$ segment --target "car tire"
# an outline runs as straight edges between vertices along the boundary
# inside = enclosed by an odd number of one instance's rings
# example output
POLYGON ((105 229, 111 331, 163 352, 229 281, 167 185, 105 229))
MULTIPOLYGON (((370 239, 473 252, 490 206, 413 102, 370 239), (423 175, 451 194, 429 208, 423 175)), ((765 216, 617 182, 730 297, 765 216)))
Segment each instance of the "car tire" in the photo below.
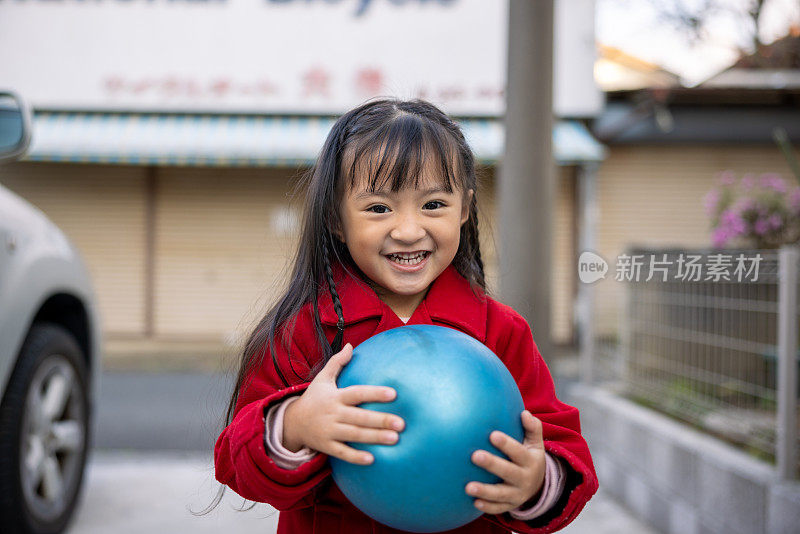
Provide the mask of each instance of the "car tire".
POLYGON ((0 523, 3 531, 15 534, 56 534, 64 530, 77 504, 87 457, 90 415, 86 359, 77 341, 65 328, 53 323, 38 323, 33 325, 24 342, 0 406, 0 523))

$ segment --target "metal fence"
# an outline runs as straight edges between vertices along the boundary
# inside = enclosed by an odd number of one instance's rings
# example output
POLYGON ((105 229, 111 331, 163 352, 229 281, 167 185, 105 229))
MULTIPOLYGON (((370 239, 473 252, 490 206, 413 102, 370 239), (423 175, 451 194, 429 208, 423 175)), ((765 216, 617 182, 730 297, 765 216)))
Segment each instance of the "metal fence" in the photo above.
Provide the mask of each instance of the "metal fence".
POLYGON ((590 353, 584 357, 591 371, 585 378, 615 388, 624 395, 732 443, 765 460, 775 462, 784 479, 797 476, 797 364, 797 332, 800 321, 797 305, 798 248, 789 246, 784 250, 690 251, 635 249, 618 258, 615 280, 624 285, 625 301, 621 307, 619 335, 613 338, 592 338, 590 353))

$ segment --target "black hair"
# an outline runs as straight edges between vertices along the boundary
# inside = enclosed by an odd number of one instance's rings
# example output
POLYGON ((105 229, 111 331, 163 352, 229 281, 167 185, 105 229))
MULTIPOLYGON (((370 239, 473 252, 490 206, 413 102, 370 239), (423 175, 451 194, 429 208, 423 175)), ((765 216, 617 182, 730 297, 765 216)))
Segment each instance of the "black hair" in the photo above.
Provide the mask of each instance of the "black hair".
MULTIPOLYGON (((478 185, 474 156, 459 126, 435 105, 421 99, 403 100, 382 98, 371 100, 344 114, 332 126, 314 166, 304 173, 299 184, 305 191, 304 212, 301 233, 287 288, 250 334, 241 354, 236 380, 225 414, 225 426, 231 423, 240 393, 251 375, 262 365, 265 353, 271 354, 271 362, 285 386, 311 380, 332 356, 341 350, 344 325, 342 305, 332 275, 332 261, 341 264, 348 275, 366 278, 352 259, 345 243, 336 238, 332 230, 341 227, 339 208, 346 186, 355 187, 358 172, 368 177, 367 190, 381 189, 387 185, 395 192, 413 181, 414 187, 418 186, 423 169, 432 164, 438 165, 441 184, 449 193, 458 188, 469 202, 467 221, 461 226, 459 246, 452 262, 456 270, 467 280, 476 294, 487 293, 479 242, 477 200, 478 185), (315 331, 322 358, 308 357, 319 362, 303 375, 295 371, 290 350, 294 321, 302 307, 310 301, 315 331), (338 320, 336 336, 329 345, 322 327, 318 307, 321 291, 329 291, 338 320), (289 362, 277 362, 275 342, 280 341, 287 350, 289 362), (287 377, 283 370, 288 367, 294 376, 287 377), (473 192, 471 198, 465 195, 470 188, 473 192)), ((211 505, 200 513, 207 513, 221 501, 223 486, 211 505)))
POLYGON ((486 292, 484 269, 479 243, 477 203, 477 180, 474 156, 459 126, 435 105, 423 100, 376 99, 367 102, 341 116, 333 125, 314 166, 301 177, 301 185, 306 191, 301 235, 294 259, 288 286, 282 295, 251 332, 242 352, 235 384, 226 412, 226 424, 231 423, 239 394, 251 373, 263 365, 264 353, 269 352, 274 366, 284 385, 310 380, 341 347, 344 323, 341 303, 332 276, 331 262, 339 262, 351 276, 363 276, 351 257, 345 244, 334 236, 332 229, 341 227, 338 208, 346 185, 356 186, 356 170, 368 166, 368 187, 370 192, 388 185, 392 191, 399 191, 410 179, 417 186, 428 157, 434 156, 441 171, 442 184, 449 193, 456 187, 465 192, 471 188, 474 192, 470 200, 468 220, 461 226, 459 247, 451 264, 476 289, 486 292), (304 375, 297 374, 292 365, 292 358, 286 363, 294 376, 287 377, 275 355, 276 336, 281 331, 280 341, 289 350, 294 319, 302 307, 311 301, 316 335, 323 354, 318 363, 304 375), (320 291, 329 290, 338 319, 337 333, 332 343, 328 343, 320 321, 318 302, 320 291))

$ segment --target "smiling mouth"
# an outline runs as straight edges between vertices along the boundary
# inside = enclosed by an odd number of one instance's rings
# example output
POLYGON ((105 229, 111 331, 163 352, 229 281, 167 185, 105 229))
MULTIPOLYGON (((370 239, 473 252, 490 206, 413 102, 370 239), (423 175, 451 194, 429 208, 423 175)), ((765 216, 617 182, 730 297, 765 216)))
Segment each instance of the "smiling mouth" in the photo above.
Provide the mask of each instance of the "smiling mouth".
POLYGON ((392 261, 402 265, 412 266, 420 263, 430 255, 430 251, 419 251, 419 252, 396 254, 387 254, 386 256, 392 261))

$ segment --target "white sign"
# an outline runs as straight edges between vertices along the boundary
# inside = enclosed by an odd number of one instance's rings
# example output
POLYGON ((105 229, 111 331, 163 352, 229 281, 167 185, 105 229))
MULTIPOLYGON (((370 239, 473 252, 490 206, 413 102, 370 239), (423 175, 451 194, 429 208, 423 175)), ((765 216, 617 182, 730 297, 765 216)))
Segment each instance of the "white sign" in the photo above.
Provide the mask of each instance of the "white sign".
MULTIPOLYGON (((20 92, 35 108, 338 114, 375 95, 427 98, 456 115, 501 115, 504 111, 508 0, 91 0, 0 0, 0 84, 20 92)), ((594 56, 594 0, 561 0, 556 9, 556 113, 562 116, 586 116, 598 113, 603 100, 592 79, 594 56)))

